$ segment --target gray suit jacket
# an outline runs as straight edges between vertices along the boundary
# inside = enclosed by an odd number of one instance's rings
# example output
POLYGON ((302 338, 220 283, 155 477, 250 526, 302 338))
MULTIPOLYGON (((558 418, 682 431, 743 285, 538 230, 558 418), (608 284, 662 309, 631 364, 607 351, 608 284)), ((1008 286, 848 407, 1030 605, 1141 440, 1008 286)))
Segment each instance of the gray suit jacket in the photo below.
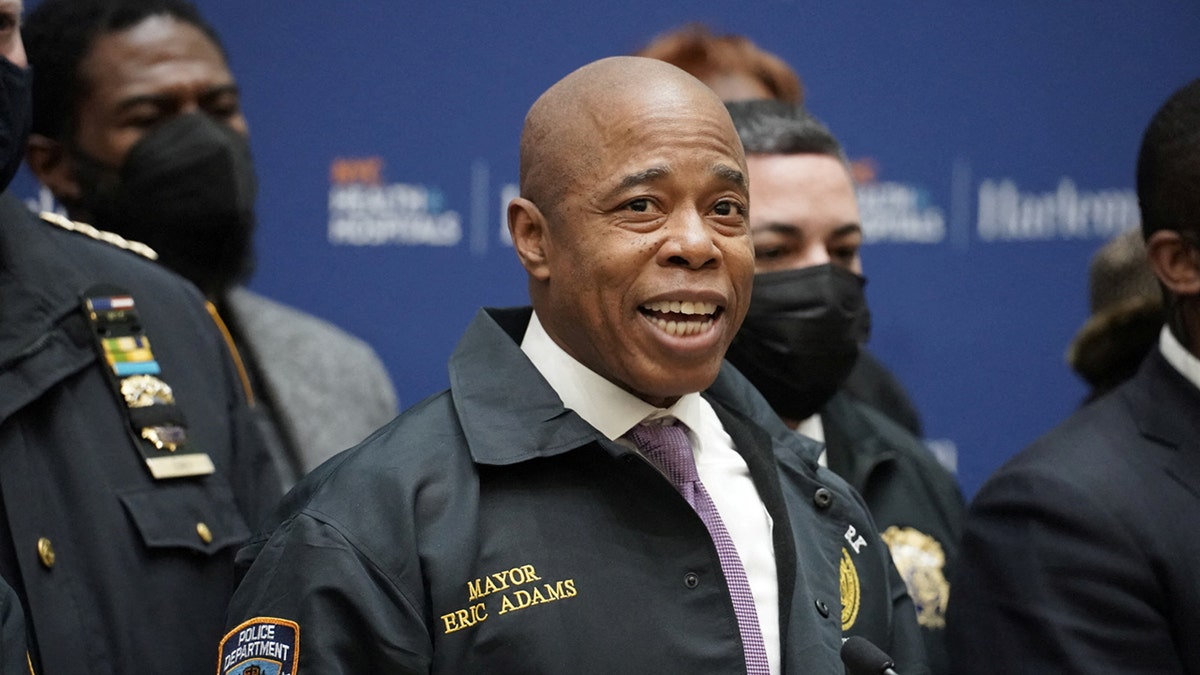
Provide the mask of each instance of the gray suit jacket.
POLYGON ((256 387, 268 408, 292 462, 305 474, 337 452, 354 445, 395 416, 399 407, 395 391, 381 360, 368 344, 323 320, 237 286, 227 294, 226 301, 236 341, 256 380, 256 387))

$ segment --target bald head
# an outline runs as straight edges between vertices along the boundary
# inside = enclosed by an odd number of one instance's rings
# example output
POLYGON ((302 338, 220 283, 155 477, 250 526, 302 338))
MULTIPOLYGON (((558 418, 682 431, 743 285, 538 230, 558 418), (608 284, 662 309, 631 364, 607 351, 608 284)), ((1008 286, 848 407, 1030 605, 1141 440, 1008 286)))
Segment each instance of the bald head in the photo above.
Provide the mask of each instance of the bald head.
POLYGON ((520 144, 520 187, 522 195, 550 214, 555 212, 567 188, 597 164, 599 149, 623 118, 622 113, 636 106, 662 109, 662 114, 673 114, 681 110, 701 108, 727 118, 721 101, 706 85, 680 69, 659 60, 639 57, 619 56, 599 60, 579 68, 556 83, 537 99, 526 116, 520 144))

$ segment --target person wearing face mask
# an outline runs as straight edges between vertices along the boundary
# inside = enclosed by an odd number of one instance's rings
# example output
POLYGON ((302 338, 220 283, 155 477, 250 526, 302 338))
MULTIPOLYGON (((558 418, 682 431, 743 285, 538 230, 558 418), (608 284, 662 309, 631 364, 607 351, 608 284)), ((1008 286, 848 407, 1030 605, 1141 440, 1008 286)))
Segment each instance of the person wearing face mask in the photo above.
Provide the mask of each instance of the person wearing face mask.
POLYGON ((887 416, 841 391, 871 326, 859 252, 862 234, 853 185, 842 148, 828 130, 805 109, 776 101, 757 100, 727 104, 745 150, 750 181, 750 224, 755 246, 755 276, 750 308, 726 356, 756 387, 790 428, 826 444, 822 461, 862 493, 915 603, 933 673, 950 672, 943 637, 950 573, 955 563, 965 504, 955 481, 916 437, 887 416))
POLYGON ((236 83, 216 34, 191 4, 177 0, 47 0, 32 11, 24 27, 31 65, 42 75, 34 85, 34 123, 26 157, 32 171, 67 209, 70 216, 151 246, 162 263, 195 283, 212 303, 214 313, 227 323, 232 351, 240 358, 245 384, 254 400, 258 422, 288 484, 337 451, 353 445, 393 417, 398 408, 395 392, 383 366, 371 346, 324 321, 251 292, 242 285, 253 272, 255 175, 236 83))
MULTIPOLYGON (((141 672, 211 673, 211 642, 218 637, 235 580, 234 553, 281 495, 275 466, 253 426, 244 391, 223 338, 193 285, 154 261, 151 249, 106 231, 50 214, 35 216, 15 195, 0 194, 0 575, 12 591, 0 594, 0 672, 121 674, 141 672)), ((19 30, 20 1, 0 0, 0 177, 5 187, 20 164, 31 119, 30 74, 19 30)))
MULTIPOLYGON (((726 102, 752 100, 775 100, 796 105, 805 104, 804 88, 797 73, 780 57, 761 48, 746 36, 737 34, 715 34, 702 24, 692 23, 661 34, 638 50, 635 55, 663 60, 684 70, 706 84, 726 102)), ((882 412, 918 437, 923 435, 920 414, 899 379, 864 346, 860 344, 854 366, 841 384, 840 391, 882 412)))

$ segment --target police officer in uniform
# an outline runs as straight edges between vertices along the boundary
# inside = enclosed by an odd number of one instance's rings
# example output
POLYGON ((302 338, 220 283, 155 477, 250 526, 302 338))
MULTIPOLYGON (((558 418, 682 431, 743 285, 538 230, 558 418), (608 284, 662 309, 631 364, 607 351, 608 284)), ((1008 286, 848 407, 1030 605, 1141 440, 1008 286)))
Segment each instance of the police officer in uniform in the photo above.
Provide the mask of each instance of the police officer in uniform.
MULTIPOLYGON (((9 620, 24 608, 30 652, 22 672, 114 675, 138 672, 211 673, 211 644, 219 638, 226 604, 234 585, 233 554, 278 498, 278 475, 248 422, 246 397, 226 344, 195 287, 155 263, 148 247, 53 215, 37 217, 7 192, 0 200, 0 576, 12 586, 20 605, 4 610, 4 664, 10 664, 9 620)), ((30 122, 29 75, 19 35, 20 2, 0 0, 6 59, 0 60, 0 165, 5 186, 17 168, 30 122)))
POLYGON ((822 460, 864 497, 914 601, 925 638, 931 670, 936 674, 950 673, 945 638, 945 616, 965 509, 956 481, 913 434, 881 412, 845 392, 844 386, 865 340, 869 320, 860 252, 862 232, 853 183, 841 145, 825 126, 805 110, 780 101, 758 100, 727 104, 746 152, 753 207, 749 224, 755 241, 756 270, 754 293, 748 315, 726 356, 763 394, 788 426, 825 443, 827 451, 822 460))
POLYGON ((219 645, 219 673, 233 675, 270 662, 313 673, 840 673, 842 637, 860 634, 891 653, 904 673, 926 672, 914 609, 861 498, 816 461, 820 449, 785 428, 744 378, 723 364, 723 356, 747 308, 753 274, 745 164, 737 135, 720 100, 698 80, 661 61, 622 56, 595 62, 568 75, 539 98, 526 118, 521 145, 521 196, 508 205, 509 230, 528 279, 533 308, 482 311, 468 329, 450 362, 450 390, 418 404, 358 446, 324 465, 297 485, 267 530, 238 555, 249 568, 231 603, 227 633, 219 645))

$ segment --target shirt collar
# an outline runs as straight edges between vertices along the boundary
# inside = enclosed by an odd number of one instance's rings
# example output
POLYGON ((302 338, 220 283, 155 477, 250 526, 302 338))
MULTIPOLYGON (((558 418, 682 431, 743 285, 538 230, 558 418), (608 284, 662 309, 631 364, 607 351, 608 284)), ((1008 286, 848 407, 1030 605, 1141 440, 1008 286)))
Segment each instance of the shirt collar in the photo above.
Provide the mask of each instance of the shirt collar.
POLYGON ((559 346, 547 333, 534 311, 521 344, 521 349, 560 398, 565 408, 572 410, 610 440, 616 440, 640 422, 673 417, 695 431, 702 423, 701 410, 702 400, 698 392, 685 395, 669 408, 658 408, 640 399, 583 365, 559 346))
POLYGON ((1160 350, 1166 360, 1184 377, 1200 390, 1200 358, 1190 353, 1171 332, 1168 326, 1164 326, 1160 334, 1159 344, 1160 350))

